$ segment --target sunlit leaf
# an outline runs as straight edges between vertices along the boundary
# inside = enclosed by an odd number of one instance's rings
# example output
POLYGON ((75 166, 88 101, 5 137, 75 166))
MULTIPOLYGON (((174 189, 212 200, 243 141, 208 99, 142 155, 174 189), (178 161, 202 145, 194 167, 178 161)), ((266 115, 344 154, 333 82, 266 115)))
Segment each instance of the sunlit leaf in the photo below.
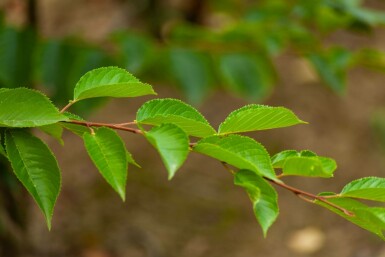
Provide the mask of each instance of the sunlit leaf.
POLYGON ((155 94, 151 86, 141 82, 127 71, 117 67, 105 67, 93 70, 85 74, 76 85, 74 91, 74 102, 83 99, 99 97, 134 97, 152 94, 155 94))
POLYGON ((291 126, 303 123, 293 112, 283 107, 273 107, 261 105, 256 105, 248 105, 241 108, 230 113, 223 123, 221 123, 218 130, 220 134, 224 134, 246 132, 251 131, 262 130, 285 127, 291 126))
POLYGON ((272 163, 274 168, 278 168, 282 169, 282 174, 285 175, 308 176, 309 177, 332 177, 335 170, 336 170, 337 166, 336 162, 333 159, 316 155, 313 151, 305 150, 298 152, 294 150, 286 150, 277 154, 272 157, 272 163))
POLYGON ((215 136, 208 137, 201 140, 194 146, 193 150, 234 166, 240 169, 247 169, 252 171, 261 176, 264 176, 275 180, 276 178, 270 159, 269 155, 265 148, 262 145, 251 138, 238 135, 230 135, 225 137, 215 136))
POLYGON ((143 104, 140 108, 137 113, 136 119, 138 123, 142 124, 155 125, 159 125, 163 123, 171 123, 176 125, 185 131, 189 135, 200 137, 204 137, 212 135, 216 133, 214 129, 210 125, 206 119, 193 107, 179 100, 175 99, 154 99, 143 104))
POLYGON ((341 192, 340 195, 345 197, 349 197, 365 199, 369 200, 385 202, 385 178, 371 177, 365 177, 367 178, 362 178, 351 182, 344 187, 341 192))

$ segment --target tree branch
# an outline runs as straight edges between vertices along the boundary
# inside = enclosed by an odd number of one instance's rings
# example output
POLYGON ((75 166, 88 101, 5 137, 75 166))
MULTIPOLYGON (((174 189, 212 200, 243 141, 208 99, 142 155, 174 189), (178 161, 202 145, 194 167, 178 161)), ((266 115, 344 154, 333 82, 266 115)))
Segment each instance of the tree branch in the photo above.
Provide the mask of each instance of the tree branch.
MULTIPOLYGON (((331 202, 326 199, 325 197, 316 195, 313 194, 299 189, 285 184, 280 182, 275 181, 265 177, 263 178, 274 184, 292 192, 298 196, 300 196, 300 198, 306 200, 302 197, 307 197, 312 199, 320 201, 332 207, 341 211, 345 214, 352 217, 354 214, 346 209, 331 202)), ((312 203, 314 203, 313 200, 312 203)))
POLYGON ((125 127, 119 124, 100 123, 98 122, 81 121, 75 120, 68 120, 70 121, 65 121, 63 122, 89 127, 106 127, 118 130, 127 131, 136 134, 143 134, 143 132, 141 130, 132 128, 125 127))

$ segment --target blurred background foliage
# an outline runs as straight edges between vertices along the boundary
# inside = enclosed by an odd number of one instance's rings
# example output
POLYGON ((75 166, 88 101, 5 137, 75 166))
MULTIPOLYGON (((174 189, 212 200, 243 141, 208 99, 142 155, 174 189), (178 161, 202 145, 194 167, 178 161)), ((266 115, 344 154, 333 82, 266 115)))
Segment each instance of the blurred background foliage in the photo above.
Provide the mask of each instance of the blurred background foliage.
POLYGON ((23 27, 17 28, 2 20, 0 31, 0 86, 5 87, 29 86, 42 87, 58 104, 64 104, 71 96, 71 91, 78 78, 87 71, 100 66, 115 65, 122 67, 148 81, 177 86, 191 103, 198 104, 213 90, 224 89, 231 93, 252 101, 262 101, 270 95, 278 79, 274 61, 277 56, 288 53, 293 54, 308 61, 325 85, 338 94, 344 94, 346 87, 346 72, 357 66, 364 66, 381 70, 385 69, 385 54, 381 50, 370 48, 353 48, 335 43, 330 37, 337 31, 350 31, 364 36, 374 28, 385 24, 385 13, 362 6, 362 1, 340 0, 322 0, 308 1, 304 0, 234 1, 188 1, 173 7, 160 1, 128 1, 131 12, 135 13, 137 26, 121 29, 108 35, 97 43, 77 37, 45 38, 39 31, 37 5, 34 1, 28 1, 28 15, 23 27))
MULTIPOLYGON (((61 1, 25 0, 0 0, 1 15, 0 24, 0 87, 32 87, 46 92, 58 106, 63 106, 71 98, 74 85, 85 72, 98 67, 112 65, 123 67, 144 81, 154 85, 155 89, 163 85, 178 89, 191 104, 204 105, 206 100, 218 91, 251 102, 267 102, 275 90, 282 90, 285 97, 296 97, 302 93, 289 94, 277 86, 285 79, 279 76, 283 70, 290 73, 293 68, 280 65, 279 58, 289 57, 310 68, 324 86, 323 90, 333 92, 335 99, 343 99, 348 89, 347 75, 358 67, 368 68, 381 73, 385 71, 385 52, 383 47, 357 43, 362 38, 366 39, 385 24, 385 10, 377 7, 379 1, 339 0, 263 0, 257 1, 217 0, 207 1, 201 0, 189 1, 167 0, 61 1), (82 20, 101 14, 92 9, 98 4, 104 6, 111 16, 84 28, 81 22, 66 26, 73 17, 82 20), (72 15, 59 15, 60 9, 67 10, 65 5, 73 5, 75 10, 84 8, 89 10, 72 15), (109 2, 115 10, 120 10, 119 15, 107 8, 109 2), (51 17, 52 25, 46 23, 43 17, 51 17)), ((33 243, 23 241, 28 226, 25 212, 30 200, 23 191, 4 163, 0 162, 1 168, 0 177, 0 256, 16 256, 34 248, 33 243)), ((385 128, 384 115, 380 112, 371 119, 377 141, 385 142, 385 128)), ((89 115, 94 108, 105 102, 101 100, 74 105, 75 112, 89 115)), ((221 226, 225 227, 240 214, 229 207, 223 207, 228 216, 221 226)), ((164 256, 146 249, 148 256, 164 256)), ((204 245, 199 237, 191 245, 204 245)), ((324 127, 320 126, 318 134, 322 137, 324 127)), ((146 248, 147 243, 142 240, 139 246, 146 248)), ((37 252, 28 256, 42 256, 42 252, 37 252)), ((173 254, 165 256, 179 256, 177 251, 173 254)), ((83 256, 110 256, 92 254, 83 256)), ((121 255, 115 256, 143 256, 139 255, 121 255)), ((57 256, 49 253, 44 256, 57 256)))

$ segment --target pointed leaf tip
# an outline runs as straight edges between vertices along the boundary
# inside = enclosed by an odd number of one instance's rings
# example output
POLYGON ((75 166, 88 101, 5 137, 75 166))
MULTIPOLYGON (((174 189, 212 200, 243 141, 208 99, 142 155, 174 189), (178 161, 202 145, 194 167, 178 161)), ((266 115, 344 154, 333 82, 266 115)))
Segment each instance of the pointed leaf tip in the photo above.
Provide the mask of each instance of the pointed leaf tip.
POLYGON ((218 131, 219 134, 225 134, 246 132, 278 128, 286 127, 306 123, 298 118, 292 111, 283 107, 271 107, 269 106, 252 104, 243 107, 230 113, 223 123, 220 124, 218 131))
POLYGON ((148 132, 145 135, 148 141, 156 148, 160 155, 167 169, 168 173, 168 179, 171 180, 177 171, 182 165, 186 159, 189 152, 189 140, 187 135, 182 129, 175 125, 166 123, 152 129, 148 132))
POLYGON ((61 185, 61 177, 59 168, 56 160, 50 149, 38 138, 23 130, 11 130, 6 133, 6 150, 13 170, 17 178, 18 178, 34 199, 44 214, 49 231, 51 228, 51 222, 54 206, 58 197, 61 185))
POLYGON ((260 224, 263 232, 265 238, 268 230, 275 221, 279 214, 278 199, 278 195, 274 188, 268 183, 260 176, 251 171, 247 170, 239 170, 235 175, 234 184, 242 187, 246 190, 253 204, 253 208, 255 216, 260 224))
POLYGON ((125 200, 125 189, 126 185, 128 164, 127 151, 122 140, 114 130, 103 127, 96 130, 94 134, 88 132, 83 134, 83 138, 86 149, 91 159, 103 177, 121 197, 124 202, 125 200))
POLYGON ((366 177, 359 179, 355 180, 347 184, 341 191, 340 195, 344 197, 349 197, 369 200, 385 202, 385 178, 373 177, 366 177))

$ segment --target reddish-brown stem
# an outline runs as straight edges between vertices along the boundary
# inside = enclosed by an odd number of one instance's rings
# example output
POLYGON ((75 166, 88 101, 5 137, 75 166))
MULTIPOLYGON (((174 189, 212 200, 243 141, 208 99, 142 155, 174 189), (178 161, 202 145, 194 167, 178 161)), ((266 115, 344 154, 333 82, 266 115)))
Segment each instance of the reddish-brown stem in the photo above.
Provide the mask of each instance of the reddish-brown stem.
MULTIPOLYGON (((314 199, 320 201, 336 209, 341 211, 349 216, 354 216, 354 213, 351 212, 342 207, 335 204, 327 200, 327 198, 333 198, 326 196, 318 196, 308 192, 299 189, 271 179, 264 177, 264 179, 274 184, 292 192, 302 199, 309 202, 314 203, 314 199)), ((126 131, 137 134, 143 134, 142 130, 132 128, 124 127, 126 125, 135 124, 133 123, 128 123, 114 124, 95 122, 83 121, 73 120, 66 121, 64 122, 85 126, 92 130, 92 127, 106 127, 118 130, 126 131)), ((236 172, 230 168, 225 162, 221 162, 227 171, 233 174, 236 172)), ((61 112, 64 112, 71 104, 71 103, 64 107, 61 112)), ((189 143, 190 147, 193 148, 197 143, 189 143)))
POLYGON ((143 134, 143 132, 141 130, 132 128, 125 127, 118 124, 101 123, 97 122, 80 121, 76 120, 70 120, 64 122, 80 125, 90 127, 106 127, 118 130, 126 131, 137 134, 143 134))
POLYGON ((324 197, 322 196, 318 196, 313 194, 296 188, 277 181, 275 181, 265 177, 265 179, 276 185, 288 190, 299 196, 301 196, 301 199, 305 199, 302 197, 308 197, 306 198, 307 202, 309 200, 308 198, 320 201, 332 207, 341 211, 345 214, 349 216, 354 216, 354 213, 351 212, 342 207, 335 204, 329 201, 324 197))

